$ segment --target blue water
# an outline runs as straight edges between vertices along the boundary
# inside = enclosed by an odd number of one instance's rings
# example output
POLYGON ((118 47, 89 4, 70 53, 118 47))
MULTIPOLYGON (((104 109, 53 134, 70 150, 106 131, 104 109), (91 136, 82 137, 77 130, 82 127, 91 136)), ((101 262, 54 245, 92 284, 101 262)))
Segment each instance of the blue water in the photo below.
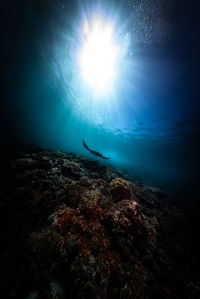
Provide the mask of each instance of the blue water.
POLYGON ((126 170, 138 177, 146 184, 157 186, 169 192, 185 192, 185 190, 196 190, 198 185, 198 138, 200 129, 199 112, 199 89, 197 76, 198 68, 198 59, 197 34, 194 14, 192 23, 189 16, 177 15, 177 7, 158 8, 149 1, 128 1, 124 4, 114 1, 109 5, 101 1, 95 6, 89 2, 70 4, 65 1, 46 1, 36 5, 30 1, 25 4, 10 6, 7 12, 7 19, 14 39, 9 42, 9 62, 6 66, 6 87, 7 99, 2 115, 4 128, 1 133, 3 139, 35 143, 48 148, 74 152, 126 170), (114 18, 117 32, 117 40, 122 43, 128 40, 128 46, 118 68, 117 81, 110 94, 100 96, 93 93, 81 78, 76 56, 80 43, 80 29, 83 13, 90 17, 96 8, 107 18, 114 18), (92 156, 82 145, 83 137, 89 147, 109 157, 108 161, 92 156), (14 28, 14 21, 21 19, 18 27, 14 28))

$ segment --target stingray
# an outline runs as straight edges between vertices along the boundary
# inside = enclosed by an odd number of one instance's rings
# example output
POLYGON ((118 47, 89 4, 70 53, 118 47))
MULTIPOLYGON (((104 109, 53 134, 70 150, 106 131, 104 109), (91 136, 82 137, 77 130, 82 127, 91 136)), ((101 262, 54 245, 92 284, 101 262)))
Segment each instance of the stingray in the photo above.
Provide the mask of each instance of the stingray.
POLYGON ((96 151, 90 149, 86 144, 83 138, 83 145, 89 152, 98 157, 105 159, 111 159, 107 157, 105 157, 100 153, 96 151))

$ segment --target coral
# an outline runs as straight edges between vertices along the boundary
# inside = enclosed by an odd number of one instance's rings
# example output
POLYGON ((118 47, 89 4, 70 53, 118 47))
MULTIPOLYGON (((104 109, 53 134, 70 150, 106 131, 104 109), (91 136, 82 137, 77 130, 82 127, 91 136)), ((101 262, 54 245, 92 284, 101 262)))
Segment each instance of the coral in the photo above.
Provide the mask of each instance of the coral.
POLYGON ((34 232, 30 233, 29 243, 32 249, 32 252, 35 256, 35 258, 40 266, 46 269, 50 270, 53 266, 55 262, 59 259, 59 253, 60 247, 62 243, 62 240, 60 236, 55 230, 47 228, 43 228, 42 230, 38 232, 34 232))
POLYGON ((193 247, 191 245, 191 233, 195 228, 193 217, 185 216, 184 211, 172 204, 166 194, 155 188, 137 184, 127 174, 114 168, 72 153, 64 153, 47 150, 29 145, 20 147, 12 147, 3 151, 0 156, 0 181, 1 203, 0 209, 1 223, 1 260, 2 282, 1 291, 5 298, 80 298, 95 298, 99 299, 126 298, 199 298, 200 293, 198 269, 196 265, 199 255, 198 245, 195 237, 193 247))
POLYGON ((115 178, 117 179, 113 179, 110 183, 110 193, 114 201, 118 201, 124 199, 132 199, 133 197, 131 190, 131 187, 129 182, 122 178, 115 178))
POLYGON ((79 167, 78 163, 67 161, 65 161, 62 167, 62 174, 66 176, 70 176, 75 177, 75 178, 80 177, 81 172, 80 165, 79 167))
POLYGON ((90 173, 92 173, 95 178, 95 175, 100 176, 104 176, 106 173, 106 167, 98 162, 99 161, 84 159, 82 159, 82 163, 83 167, 90 171, 90 173))

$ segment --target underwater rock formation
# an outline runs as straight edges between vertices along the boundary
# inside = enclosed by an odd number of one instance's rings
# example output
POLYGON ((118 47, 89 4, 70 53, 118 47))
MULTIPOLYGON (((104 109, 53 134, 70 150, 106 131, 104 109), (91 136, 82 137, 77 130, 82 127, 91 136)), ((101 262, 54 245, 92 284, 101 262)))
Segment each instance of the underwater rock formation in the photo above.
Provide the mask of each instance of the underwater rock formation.
POLYGON ((110 191, 112 198, 114 201, 118 201, 126 198, 129 199, 133 199, 132 194, 131 187, 129 183, 129 182, 124 179, 120 178, 115 178, 117 179, 113 179, 110 184, 110 191))
POLYGON ((2 298, 103 298, 196 298, 200 296, 199 270, 195 265, 190 249, 188 225, 189 221, 182 209, 174 206, 166 194, 156 188, 144 186, 128 179, 128 174, 120 176, 120 171, 114 168, 72 153, 65 153, 48 150, 30 145, 15 147, 1 148, 0 163, 1 186, 0 190, 1 248, 0 252, 1 266, 1 290, 2 298))

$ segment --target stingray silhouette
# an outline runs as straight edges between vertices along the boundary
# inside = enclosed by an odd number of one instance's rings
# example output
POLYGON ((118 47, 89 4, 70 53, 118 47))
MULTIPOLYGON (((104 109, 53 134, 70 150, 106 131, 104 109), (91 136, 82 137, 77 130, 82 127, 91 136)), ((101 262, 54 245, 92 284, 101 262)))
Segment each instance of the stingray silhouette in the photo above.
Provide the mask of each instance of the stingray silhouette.
POLYGON ((92 154, 98 157, 105 159, 111 159, 109 158, 104 156, 100 153, 96 151, 90 149, 85 142, 83 138, 83 146, 92 154))

